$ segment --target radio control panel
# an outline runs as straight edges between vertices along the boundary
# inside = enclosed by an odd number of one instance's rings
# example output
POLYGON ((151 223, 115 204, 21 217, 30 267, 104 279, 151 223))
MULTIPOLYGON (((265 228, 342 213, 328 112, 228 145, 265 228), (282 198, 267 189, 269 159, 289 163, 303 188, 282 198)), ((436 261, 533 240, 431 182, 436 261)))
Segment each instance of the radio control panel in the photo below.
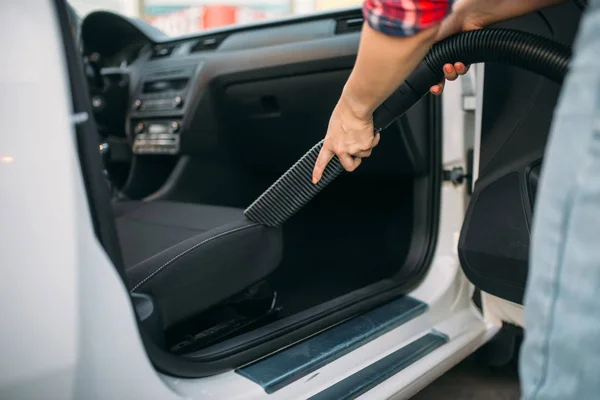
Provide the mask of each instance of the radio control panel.
POLYGON ((133 104, 133 110, 143 112, 162 111, 175 110, 181 108, 183 105, 183 98, 177 94, 173 96, 162 97, 158 96, 146 96, 142 99, 140 98, 135 100, 133 104))
POLYGON ((162 121, 139 121, 134 124, 132 128, 133 140, 133 145, 132 149, 134 154, 152 154, 156 155, 161 154, 171 155, 179 153, 180 145, 180 121, 176 120, 166 120, 162 121))
POLYGON ((180 115, 184 110, 189 91, 195 76, 201 68, 202 63, 195 63, 165 70, 154 70, 146 71, 142 74, 140 83, 132 98, 130 113, 131 117, 140 119, 171 115, 180 115))

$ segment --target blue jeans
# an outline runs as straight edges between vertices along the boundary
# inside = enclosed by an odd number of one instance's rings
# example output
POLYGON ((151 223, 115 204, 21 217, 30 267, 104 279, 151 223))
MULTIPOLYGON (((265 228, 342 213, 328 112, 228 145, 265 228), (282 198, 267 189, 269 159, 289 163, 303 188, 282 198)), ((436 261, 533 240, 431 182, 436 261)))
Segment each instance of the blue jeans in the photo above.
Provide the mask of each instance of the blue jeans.
POLYGON ((600 0, 592 0, 582 20, 576 41, 569 75, 564 84, 556 110, 544 161, 533 224, 530 271, 525 298, 525 339, 520 356, 520 374, 523 399, 579 399, 583 400, 600 398, 600 0))

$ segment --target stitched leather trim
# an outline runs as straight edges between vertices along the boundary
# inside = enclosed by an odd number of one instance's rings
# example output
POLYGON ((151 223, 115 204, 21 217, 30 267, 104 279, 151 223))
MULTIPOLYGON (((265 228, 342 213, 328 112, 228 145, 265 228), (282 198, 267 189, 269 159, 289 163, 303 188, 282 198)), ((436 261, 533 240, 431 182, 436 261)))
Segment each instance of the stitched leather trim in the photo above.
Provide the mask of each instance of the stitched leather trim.
POLYGON ((160 272, 173 263, 184 256, 195 250, 204 244, 224 236, 248 229, 254 227, 258 226, 260 224, 253 224, 235 228, 218 234, 210 237, 199 242, 175 256, 166 262, 142 280, 131 289, 131 293, 135 291, 139 288, 146 283, 160 272))

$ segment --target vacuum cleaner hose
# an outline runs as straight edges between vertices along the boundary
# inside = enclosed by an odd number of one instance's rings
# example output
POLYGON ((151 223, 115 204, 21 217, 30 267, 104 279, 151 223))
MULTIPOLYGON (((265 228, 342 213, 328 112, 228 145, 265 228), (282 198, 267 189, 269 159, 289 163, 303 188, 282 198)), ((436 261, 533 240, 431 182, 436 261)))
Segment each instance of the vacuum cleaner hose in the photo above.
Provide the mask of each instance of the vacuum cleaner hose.
MULTIPOLYGON (((447 63, 463 62, 468 65, 482 62, 499 63, 520 67, 543 76, 557 83, 561 83, 567 72, 571 54, 569 47, 537 35, 514 30, 502 29, 485 29, 455 34, 433 45, 424 59, 399 88, 375 110, 373 117, 376 132, 385 129, 417 103, 429 90, 431 86, 441 81, 443 77, 443 65, 447 63)), ((310 150, 254 202, 245 211, 246 217, 255 222, 272 227, 279 226, 295 213, 342 172, 343 168, 337 157, 333 158, 328 165, 320 182, 316 185, 312 183, 312 169, 323 144, 322 140, 310 150)))
POLYGON ((566 74, 571 54, 569 47, 543 37, 515 30, 499 29, 486 29, 466 32, 454 35, 434 45, 424 59, 404 82, 374 113, 374 122, 376 129, 381 130, 387 127, 400 116, 407 112, 420 98, 428 92, 431 86, 443 79, 443 64, 460 61, 468 65, 482 62, 507 64, 525 69, 543 76, 560 84, 566 74))

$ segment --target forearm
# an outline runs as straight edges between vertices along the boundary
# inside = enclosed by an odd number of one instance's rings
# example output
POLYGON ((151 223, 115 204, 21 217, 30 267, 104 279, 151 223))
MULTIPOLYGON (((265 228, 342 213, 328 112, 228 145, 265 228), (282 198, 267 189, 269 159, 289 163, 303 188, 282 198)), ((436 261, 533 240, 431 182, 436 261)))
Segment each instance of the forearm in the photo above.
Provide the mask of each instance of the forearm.
POLYGON ((353 70, 345 86, 340 101, 345 102, 355 112, 358 117, 370 117, 374 110, 397 88, 424 57, 434 42, 438 26, 430 28, 410 37, 395 37, 386 35, 376 31, 365 22, 363 29, 356 62, 353 70))

